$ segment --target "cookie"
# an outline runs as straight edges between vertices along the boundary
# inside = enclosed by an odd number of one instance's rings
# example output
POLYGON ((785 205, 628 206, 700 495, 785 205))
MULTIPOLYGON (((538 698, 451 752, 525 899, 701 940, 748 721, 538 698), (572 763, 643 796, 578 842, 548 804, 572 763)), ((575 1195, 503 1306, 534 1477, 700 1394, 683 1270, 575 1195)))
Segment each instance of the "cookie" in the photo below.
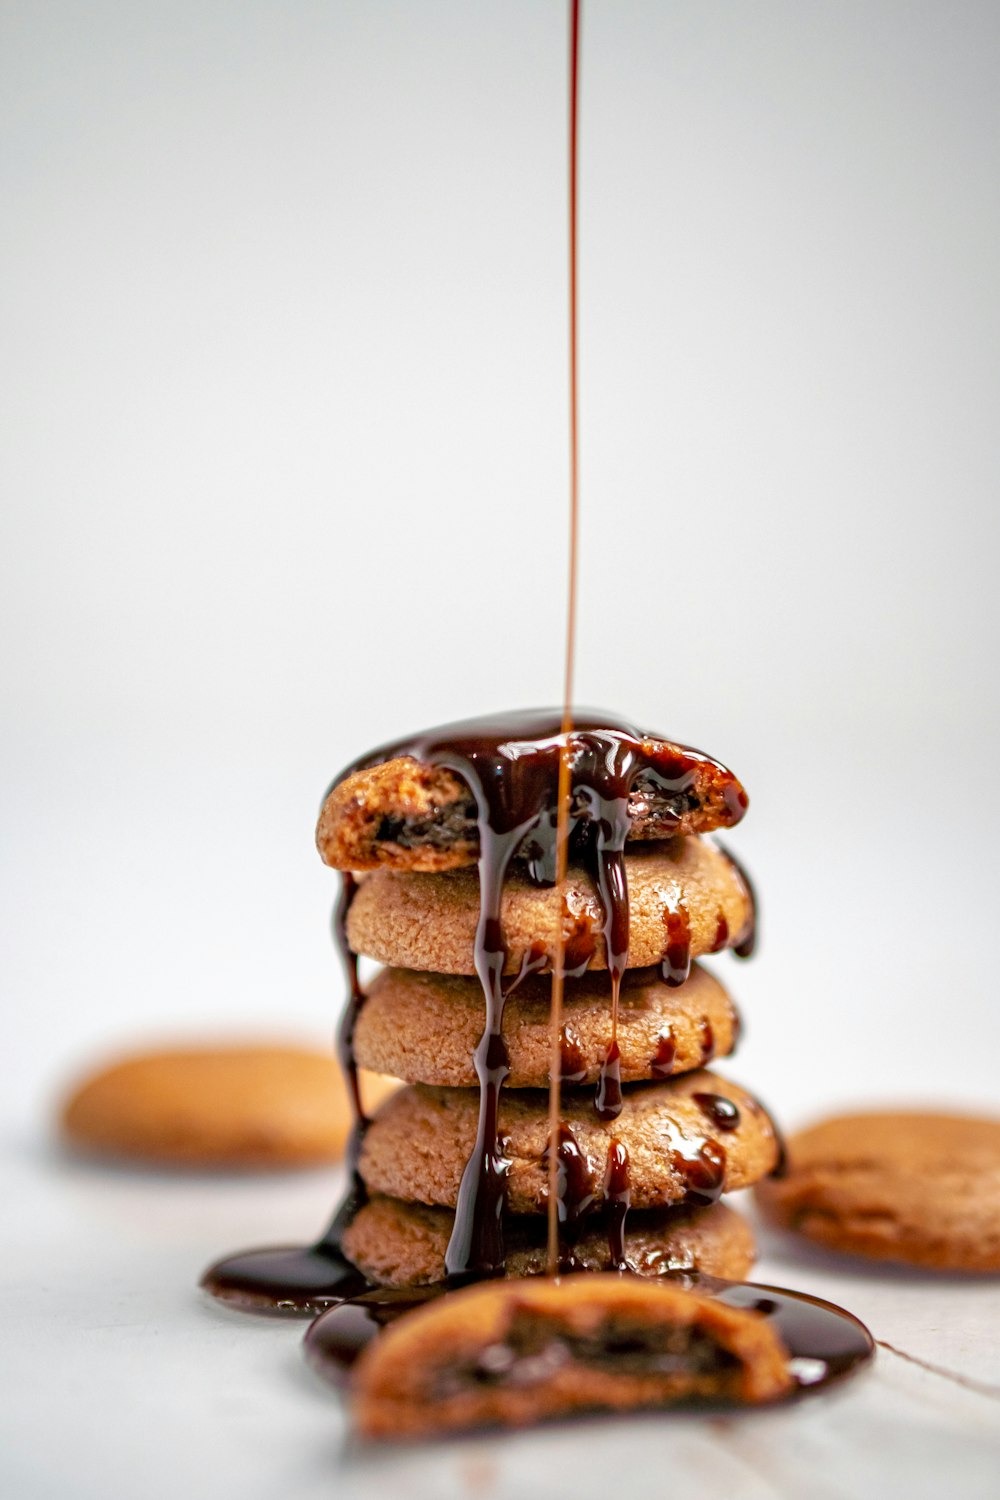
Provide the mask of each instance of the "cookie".
MULTIPOLYGON (((352 1123, 351 1107, 339 1067, 331 1055, 302 1048, 264 1045, 242 1045, 153 1051, 127 1056, 87 1077, 68 1098, 61 1112, 61 1135, 71 1147, 94 1154, 162 1165, 248 1169, 294 1167, 341 1158, 352 1123)), ((370 1105, 386 1095, 389 1080, 367 1079, 365 1096, 370 1105)))
MULTIPOLYGON (((384 868, 432 872, 476 865, 480 851, 476 802, 471 788, 454 769, 432 763, 431 745, 464 751, 477 744, 481 751, 524 739, 554 790, 558 769, 558 733, 561 713, 537 712, 493 722, 477 721, 427 732, 408 746, 402 743, 365 758, 361 769, 351 769, 335 782, 324 800, 316 835, 318 849, 327 865, 356 872, 384 868)), ((627 798, 630 840, 650 840, 703 832, 737 824, 747 807, 747 795, 732 772, 703 753, 619 724, 609 743, 627 747, 635 772, 627 798)), ((586 717, 579 718, 573 736, 579 758, 595 752, 586 742, 588 724, 603 730, 617 722, 605 715, 586 717)))
MULTIPOLYGON (((753 899, 736 864, 715 844, 695 837, 660 843, 634 846, 624 857, 630 904, 630 967, 644 967, 659 963, 676 939, 677 921, 685 928, 692 958, 740 943, 753 923, 753 899)), ((419 874, 379 870, 363 878, 348 913, 347 934, 353 949, 391 966, 453 974, 474 974, 474 944, 480 904, 478 874, 461 868, 441 874, 419 874)), ((559 890, 534 884, 515 872, 504 883, 501 920, 509 952, 505 972, 516 973, 528 957, 548 954, 551 967, 563 908, 559 890)), ((571 867, 564 891, 568 915, 563 925, 567 968, 607 967, 598 895, 591 880, 579 867, 571 867)))
POLYGON ((792 1387, 787 1352, 765 1317, 659 1281, 611 1274, 550 1281, 542 1278, 488 1283, 439 1297, 394 1321, 363 1351, 354 1370, 353 1407, 357 1428, 368 1438, 413 1438, 486 1425, 521 1426, 580 1412, 620 1411, 696 1401, 759 1403, 778 1398, 792 1387))
POLYGON ((770 1220, 836 1251, 946 1271, 1000 1272, 1000 1120, 926 1113, 885 1112, 832 1117, 798 1134, 788 1142, 788 1174, 757 1189, 760 1203, 770 1220))
MULTIPOLYGON (((752 1232, 745 1218, 720 1204, 707 1208, 690 1208, 628 1213, 624 1230, 625 1252, 630 1268, 638 1274, 653 1276, 673 1271, 696 1271, 736 1281, 747 1277, 756 1257, 752 1232)), ((342 1250, 371 1281, 391 1287, 421 1286, 442 1281, 446 1276, 445 1255, 454 1223, 454 1213, 448 1209, 404 1202, 375 1194, 359 1211, 343 1237, 342 1250)), ((508 1217, 505 1221, 506 1276, 515 1277, 544 1274, 547 1268, 546 1223, 543 1216, 508 1217)), ((573 1255, 580 1268, 590 1272, 608 1271, 610 1260, 607 1228, 596 1214, 573 1239, 573 1255)))
MULTIPOLYGON (((452 1087, 476 1087, 477 1081, 472 1055, 485 1027, 485 1006, 478 979, 391 968, 380 971, 371 985, 353 1035, 356 1057, 363 1067, 413 1082, 452 1087)), ((633 969, 626 972, 621 988, 617 1033, 622 1081, 662 1078, 702 1066, 709 1056, 727 1055, 735 1044, 739 1025, 735 1008, 722 986, 705 970, 695 966, 688 981, 677 989, 664 983, 658 969, 633 969)), ((577 1084, 596 1081, 612 1040, 609 983, 606 971, 566 981, 563 1004, 562 1071, 564 1081, 577 1084)), ((532 974, 518 984, 505 1003, 503 1033, 510 1060, 509 1087, 547 1087, 551 1052, 550 979, 532 974)))
MULTIPOLYGON (((642 1209, 712 1201, 719 1193, 747 1186, 773 1170, 779 1155, 775 1129, 763 1108, 742 1089, 707 1071, 696 1071, 661 1084, 635 1085, 625 1091, 622 1111, 614 1121, 602 1121, 593 1110, 593 1091, 563 1091, 564 1150, 580 1157, 573 1174, 577 1187, 573 1209, 580 1212, 602 1198, 612 1145, 617 1142, 627 1154, 631 1207, 642 1209)), ((413 1084, 385 1100, 365 1136, 360 1158, 360 1172, 369 1190, 406 1200, 455 1208, 462 1171, 474 1152, 480 1099, 477 1090, 431 1088, 413 1084)), ((548 1133, 547 1094, 537 1090, 502 1091, 498 1128, 510 1166, 507 1181, 509 1210, 513 1213, 544 1212, 548 1188, 548 1133)))

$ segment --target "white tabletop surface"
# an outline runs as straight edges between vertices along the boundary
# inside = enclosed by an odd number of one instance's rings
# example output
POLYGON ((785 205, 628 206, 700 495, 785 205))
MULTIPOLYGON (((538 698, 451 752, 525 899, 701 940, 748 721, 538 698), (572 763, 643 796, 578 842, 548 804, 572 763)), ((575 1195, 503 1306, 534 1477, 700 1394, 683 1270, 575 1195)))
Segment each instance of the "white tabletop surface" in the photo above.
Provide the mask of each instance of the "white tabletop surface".
POLYGON ((320 1226, 336 1185, 328 1174, 235 1180, 153 1176, 78 1164, 14 1139, 5 1151, 2 1192, 10 1220, 3 1316, 7 1386, 2 1404, 7 1495, 19 1500, 159 1497, 375 1497, 403 1484, 410 1498, 657 1496, 680 1485, 702 1500, 770 1500, 774 1497, 994 1497, 1000 1480, 1000 1357, 996 1345, 1000 1284, 856 1269, 768 1241, 758 1278, 809 1290, 844 1304, 867 1322, 880 1344, 874 1366, 838 1389, 782 1411, 746 1416, 602 1421, 390 1450, 361 1448, 351 1440, 341 1399, 309 1371, 301 1357, 302 1324, 243 1316, 221 1309, 197 1291, 198 1271, 217 1254, 257 1242, 306 1236, 320 1226))

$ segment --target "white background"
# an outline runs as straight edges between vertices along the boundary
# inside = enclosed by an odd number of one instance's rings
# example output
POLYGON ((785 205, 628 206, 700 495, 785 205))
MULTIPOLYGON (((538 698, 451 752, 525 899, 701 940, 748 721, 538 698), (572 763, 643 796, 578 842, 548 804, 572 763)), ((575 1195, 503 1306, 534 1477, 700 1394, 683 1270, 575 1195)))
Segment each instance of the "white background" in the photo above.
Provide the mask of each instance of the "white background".
MULTIPOLYGON (((565 8, 553 0, 95 3, 8 0, 0 7, 3 135, 2 751, 4 1073, 0 1110, 21 1160, 43 1149, 54 1096, 86 1061, 135 1039, 291 1032, 326 1043, 340 992, 326 927, 335 884, 311 845, 323 788, 348 758, 395 733, 498 706, 553 702, 561 689, 566 491, 565 8)), ((748 1037, 733 1067, 791 1126, 831 1106, 902 1099, 996 1110, 998 869, 997 496, 1000 375, 1000 18, 993 3, 587 3, 584 25, 581 219, 583 503, 578 700, 609 707, 726 759, 749 787, 752 813, 732 841, 757 879, 764 911, 761 955, 747 968, 722 960, 748 1015, 748 1037)))

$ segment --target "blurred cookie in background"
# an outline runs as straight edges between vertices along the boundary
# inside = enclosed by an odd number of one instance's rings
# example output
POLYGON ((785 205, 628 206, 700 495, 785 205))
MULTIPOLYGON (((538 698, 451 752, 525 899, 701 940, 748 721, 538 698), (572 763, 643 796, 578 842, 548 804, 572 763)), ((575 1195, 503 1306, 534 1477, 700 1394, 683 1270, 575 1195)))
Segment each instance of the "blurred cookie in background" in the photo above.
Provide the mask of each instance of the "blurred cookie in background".
POLYGON ((832 1250, 872 1259, 944 1271, 1000 1272, 1000 1119, 934 1113, 893 1111, 831 1117, 789 1138, 786 1175, 757 1184, 757 1200, 771 1222, 832 1250))
MULTIPOLYGON (((242 1170, 287 1169, 340 1160, 344 1154, 353 1119, 344 1077, 332 1054, 294 1045, 236 1043, 228 1045, 193 1045, 124 1054, 87 1074, 66 1098, 59 1115, 60 1138, 73 1151, 106 1158, 175 1167, 242 1170)), ((361 1073, 362 1095, 367 1108, 372 1108, 395 1087, 395 1081, 361 1073)))

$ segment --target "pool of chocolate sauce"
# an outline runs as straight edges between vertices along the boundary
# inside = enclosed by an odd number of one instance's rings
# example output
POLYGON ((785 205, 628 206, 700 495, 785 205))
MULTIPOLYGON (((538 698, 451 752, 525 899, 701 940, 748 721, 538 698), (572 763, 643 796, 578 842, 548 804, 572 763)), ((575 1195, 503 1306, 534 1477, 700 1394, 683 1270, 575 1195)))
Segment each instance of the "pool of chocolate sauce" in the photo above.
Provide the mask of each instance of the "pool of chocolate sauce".
MULTIPOLYGON (((665 1276, 665 1282, 712 1294, 731 1306, 760 1313, 771 1320, 788 1353, 793 1385, 784 1402, 828 1387, 864 1367, 874 1355, 874 1341, 868 1329, 850 1313, 830 1302, 800 1292, 749 1282, 732 1282, 692 1272, 665 1276)), ((390 1321, 443 1293, 442 1285, 409 1290, 374 1289, 318 1316, 304 1335, 304 1351, 309 1364, 325 1379, 339 1386, 346 1385, 355 1359, 390 1321)))

